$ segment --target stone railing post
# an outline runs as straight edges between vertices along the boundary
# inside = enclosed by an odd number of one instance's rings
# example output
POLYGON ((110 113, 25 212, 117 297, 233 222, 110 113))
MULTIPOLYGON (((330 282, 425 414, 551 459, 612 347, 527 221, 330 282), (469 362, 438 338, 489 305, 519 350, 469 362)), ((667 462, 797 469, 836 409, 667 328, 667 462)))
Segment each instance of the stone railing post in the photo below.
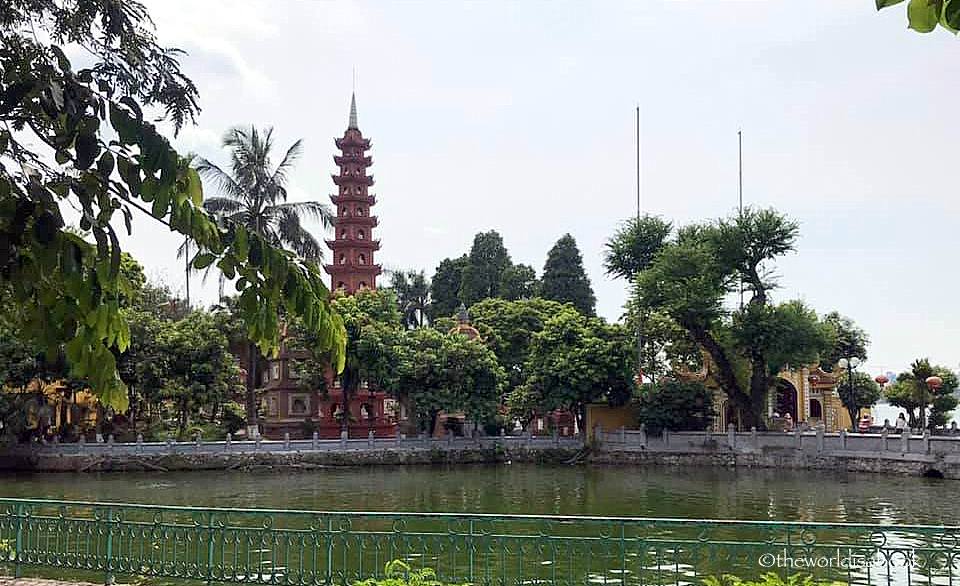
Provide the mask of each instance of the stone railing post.
POLYGON ((225 439, 225 450, 227 453, 231 453, 232 449, 232 433, 228 432, 225 439))
POLYGON ((78 453, 83 454, 85 450, 85 446, 86 442, 85 436, 81 434, 78 441, 78 453))
POLYGON ((847 432, 844 428, 840 432, 840 446, 841 450, 846 450, 847 448, 847 432))
POLYGON ((283 447, 284 451, 289 451, 290 447, 290 436, 289 432, 285 432, 284 434, 283 441, 283 447))
POLYGON ((823 453, 825 446, 825 436, 824 438, 825 431, 823 426, 818 425, 816 429, 816 435, 817 453, 823 453))
POLYGON ((348 436, 348 431, 346 430, 341 430, 340 437, 340 448, 345 449, 347 444, 348 436))
POLYGON ((930 433, 929 429, 925 429, 923 435, 923 453, 930 453, 930 433))
POLYGON ((647 436, 645 424, 641 423, 639 427, 639 437, 640 445, 645 448, 647 445, 647 436))
POLYGON ((794 429, 795 445, 795 450, 802 450, 802 434, 799 428, 794 429))
POLYGON ((908 429, 904 429, 901 433, 901 453, 910 453, 910 439, 912 432, 908 429))
POLYGON ((882 451, 888 451, 888 430, 886 427, 882 430, 881 437, 881 441, 882 451))
POLYGON ((594 434, 593 438, 595 443, 599 445, 603 443, 603 428, 601 424, 597 424, 594 428, 594 434))
POLYGON ((527 433, 526 442, 527 447, 532 447, 534 443, 534 435, 532 431, 528 431, 527 433))
POLYGON ((201 432, 198 431, 195 435, 195 452, 199 453, 202 449, 202 437, 201 432))
POLYGON ((112 455, 114 454, 114 436, 115 435, 111 434, 108 436, 107 445, 107 449, 109 454, 112 455))
POLYGON ((663 440, 665 446, 669 446, 670 438, 670 431, 668 428, 664 428, 662 432, 662 436, 663 440))
POLYGON ((319 436, 318 431, 314 431, 312 434, 311 448, 315 451, 318 449, 318 442, 319 436))
POLYGON ((558 431, 555 427, 552 432, 553 439, 554 443, 555 446, 559 446, 560 442, 560 436, 558 431))
POLYGON ((395 440, 396 446, 397 448, 401 448, 403 443, 403 440, 407 438, 405 438, 405 434, 398 431, 395 436, 395 440))
POLYGON ((168 454, 174 453, 173 452, 173 439, 169 434, 166 440, 166 449, 168 454))
POLYGON ((375 433, 372 429, 368 431, 367 444, 368 448, 372 448, 374 447, 375 437, 375 433))
POLYGON ((136 454, 139 455, 143 453, 143 437, 142 433, 138 433, 136 437, 136 454))
POLYGON ((625 445, 626 443, 626 433, 625 426, 621 426, 619 429, 619 436, 618 440, 621 445, 625 445))
POLYGON ((261 450, 262 436, 258 433, 255 438, 255 451, 258 452, 261 450))
POLYGON ((751 428, 751 442, 754 449, 760 449, 759 442, 759 437, 757 429, 754 425, 751 428))
POLYGON ((736 447, 736 431, 734 423, 729 423, 727 427, 727 437, 728 447, 732 449, 736 447))

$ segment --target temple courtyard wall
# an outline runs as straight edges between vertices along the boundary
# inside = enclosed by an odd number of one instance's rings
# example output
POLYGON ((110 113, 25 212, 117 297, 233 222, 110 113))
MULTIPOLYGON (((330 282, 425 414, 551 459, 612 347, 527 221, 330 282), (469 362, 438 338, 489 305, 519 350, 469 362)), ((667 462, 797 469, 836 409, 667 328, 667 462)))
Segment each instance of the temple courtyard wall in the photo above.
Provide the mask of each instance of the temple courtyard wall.
POLYGON ((515 436, 472 438, 370 438, 362 440, 295 440, 248 442, 193 442, 66 444, 24 447, 0 451, 0 470, 66 472, 225 470, 309 470, 330 467, 388 465, 433 465, 519 463, 663 466, 692 466, 800 469, 927 476, 960 479, 960 438, 924 435, 795 433, 756 432, 738 433, 683 432, 649 435, 642 431, 597 429, 594 442, 587 446, 578 438, 551 436, 515 436))

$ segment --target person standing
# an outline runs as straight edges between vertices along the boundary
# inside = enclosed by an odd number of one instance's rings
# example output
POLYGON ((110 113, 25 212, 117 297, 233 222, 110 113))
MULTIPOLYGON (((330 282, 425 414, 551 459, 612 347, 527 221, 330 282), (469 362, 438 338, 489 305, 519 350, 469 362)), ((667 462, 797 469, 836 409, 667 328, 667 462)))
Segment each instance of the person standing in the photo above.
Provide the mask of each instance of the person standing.
POLYGON ((898 417, 896 423, 896 428, 899 433, 903 433, 907 428, 907 421, 905 417, 904 413, 901 412, 898 417))

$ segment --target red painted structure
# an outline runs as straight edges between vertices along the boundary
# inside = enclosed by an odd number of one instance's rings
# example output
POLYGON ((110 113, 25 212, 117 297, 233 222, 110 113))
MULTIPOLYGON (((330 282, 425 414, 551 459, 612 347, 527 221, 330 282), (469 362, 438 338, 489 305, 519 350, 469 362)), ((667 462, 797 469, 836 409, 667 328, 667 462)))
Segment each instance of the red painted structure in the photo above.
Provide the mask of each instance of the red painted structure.
MULTIPOLYGON (((365 154, 371 145, 358 128, 355 96, 352 96, 348 126, 343 137, 334 141, 341 154, 333 158, 340 172, 332 178, 339 192, 330 199, 336 207, 335 239, 326 241, 332 252, 332 262, 324 267, 331 276, 331 290, 349 294, 365 289, 376 289, 376 276, 383 270, 373 261, 381 243, 373 238, 373 230, 377 225, 377 218, 369 213, 377 198, 367 192, 374 179, 365 173, 373 160, 365 154)), ((294 353, 284 348, 278 358, 270 361, 263 378, 265 394, 262 431, 268 438, 281 439, 287 433, 292 438, 310 438, 315 431, 322 438, 339 438, 343 427, 343 393, 332 373, 327 376, 327 392, 304 388, 294 368, 294 353)), ((395 405, 384 393, 361 384, 349 401, 348 429, 350 438, 366 438, 371 431, 378 437, 395 437, 397 428, 395 405)))
POLYGON ((364 153, 372 146, 370 140, 364 138, 357 125, 356 102, 353 95, 348 126, 343 137, 334 142, 342 154, 333 158, 340 172, 332 178, 338 189, 338 193, 329 197, 336 207, 335 238, 326 242, 332 253, 331 263, 325 266, 326 272, 331 275, 331 290, 342 290, 349 294, 366 288, 375 289, 376 279, 383 269, 373 261, 375 253, 380 247, 380 241, 373 239, 373 231, 378 223, 376 216, 371 215, 371 208, 376 204, 376 197, 367 192, 374 182, 373 177, 366 174, 366 170, 372 163, 372 159, 364 153))
MULTIPOLYGON (((343 427, 343 396, 338 381, 329 380, 327 393, 304 388, 295 369, 295 354, 285 349, 276 360, 271 360, 264 374, 265 397, 262 424, 264 436, 273 439, 282 439, 286 433, 293 439, 309 439, 315 431, 321 439, 339 438, 343 427)), ((383 392, 373 390, 361 385, 349 402, 349 438, 366 438, 372 430, 376 437, 394 437, 396 433, 396 421, 392 403, 383 392)))

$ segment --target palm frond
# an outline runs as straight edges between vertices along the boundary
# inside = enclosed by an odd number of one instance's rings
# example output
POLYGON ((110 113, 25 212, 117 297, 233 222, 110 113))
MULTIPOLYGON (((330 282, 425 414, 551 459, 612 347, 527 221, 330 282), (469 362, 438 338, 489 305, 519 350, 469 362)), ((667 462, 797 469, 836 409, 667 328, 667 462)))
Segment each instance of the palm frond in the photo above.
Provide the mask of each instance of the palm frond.
POLYGON ((271 181, 275 186, 283 191, 283 200, 286 201, 286 190, 282 188, 285 186, 287 179, 287 173, 292 167, 302 154, 302 139, 297 139, 288 149, 280 163, 278 164, 271 177, 271 181))
POLYGON ((239 200, 244 200, 247 196, 246 190, 231 176, 214 163, 202 157, 197 157, 194 161, 194 167, 201 176, 214 182, 221 193, 232 198, 239 200))
POLYGON ((204 200, 203 205, 204 209, 211 214, 218 216, 224 216, 228 214, 234 214, 242 209, 243 202, 237 200, 232 198, 220 196, 215 196, 204 200))
POLYGON ((277 216, 277 234, 281 241, 297 254, 307 260, 320 260, 323 256, 323 250, 314 236, 302 226, 299 215, 294 208, 285 206, 274 206, 277 216))
POLYGON ((316 201, 306 201, 304 202, 290 202, 276 205, 270 207, 279 215, 289 213, 295 213, 299 218, 307 217, 313 219, 318 220, 325 229, 332 227, 335 216, 331 207, 323 203, 316 201))

